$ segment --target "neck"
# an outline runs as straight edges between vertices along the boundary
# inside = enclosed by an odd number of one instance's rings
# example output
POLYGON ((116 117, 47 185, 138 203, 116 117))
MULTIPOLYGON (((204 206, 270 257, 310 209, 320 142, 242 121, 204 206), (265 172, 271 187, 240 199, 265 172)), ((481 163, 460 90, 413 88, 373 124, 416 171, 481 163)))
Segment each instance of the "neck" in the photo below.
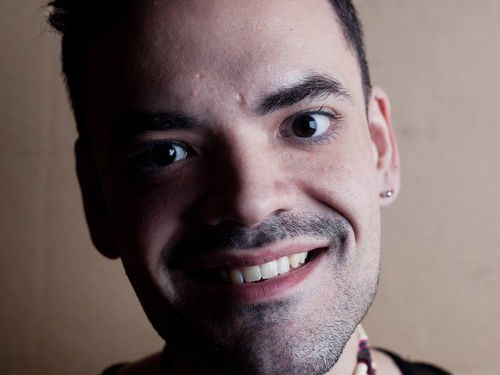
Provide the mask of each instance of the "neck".
POLYGON ((358 345, 359 341, 358 331, 356 329, 355 331, 347 343, 340 358, 334 366, 326 375, 352 375, 356 366, 357 362, 358 345))

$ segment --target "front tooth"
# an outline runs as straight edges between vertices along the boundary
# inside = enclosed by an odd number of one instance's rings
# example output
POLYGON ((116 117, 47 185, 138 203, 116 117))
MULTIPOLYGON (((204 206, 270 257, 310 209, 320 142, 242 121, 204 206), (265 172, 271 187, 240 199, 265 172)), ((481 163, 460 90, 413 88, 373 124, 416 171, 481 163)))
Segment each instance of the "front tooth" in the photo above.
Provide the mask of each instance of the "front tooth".
POLYGON ((290 264, 288 256, 283 256, 285 257, 280 258, 276 261, 277 263, 277 270, 279 275, 289 272, 290 268, 290 264))
POLYGON ((291 266, 293 268, 297 268, 299 265, 299 254, 293 254, 289 256, 290 267, 291 266))
POLYGON ((242 273, 245 282, 254 282, 260 280, 262 276, 260 268, 257 264, 256 266, 252 266, 243 268, 242 273))
POLYGON ((275 261, 271 261, 260 266, 261 275, 263 279, 268 279, 270 278, 278 275, 277 262, 275 261))
POLYGON ((244 281, 243 275, 241 271, 237 269, 232 269, 234 270, 230 270, 229 275, 230 279, 233 284, 242 284, 244 281))
POLYGON ((307 256, 307 252, 305 252, 298 254, 299 256, 299 263, 301 264, 305 263, 306 258, 307 256))

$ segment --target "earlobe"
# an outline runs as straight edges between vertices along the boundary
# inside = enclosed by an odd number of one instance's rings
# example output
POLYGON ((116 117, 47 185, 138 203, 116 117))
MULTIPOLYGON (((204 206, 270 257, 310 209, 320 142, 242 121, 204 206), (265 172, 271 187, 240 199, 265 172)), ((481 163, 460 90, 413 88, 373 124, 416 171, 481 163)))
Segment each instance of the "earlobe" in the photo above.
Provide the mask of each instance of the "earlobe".
POLYGON ((111 259, 115 259, 119 257, 118 251, 116 249, 111 240, 111 233, 109 229, 109 220, 106 206, 98 176, 97 170, 92 152, 87 142, 80 138, 75 142, 76 169, 81 191, 85 214, 92 241, 94 245, 101 254, 111 259))
POLYGON ((370 134, 372 142, 374 160, 377 169, 379 184, 379 197, 381 206, 386 206, 393 202, 399 192, 400 186, 400 169, 399 154, 395 136, 392 125, 391 113, 389 99, 383 90, 377 87, 373 87, 369 103, 369 110, 368 117, 370 134))

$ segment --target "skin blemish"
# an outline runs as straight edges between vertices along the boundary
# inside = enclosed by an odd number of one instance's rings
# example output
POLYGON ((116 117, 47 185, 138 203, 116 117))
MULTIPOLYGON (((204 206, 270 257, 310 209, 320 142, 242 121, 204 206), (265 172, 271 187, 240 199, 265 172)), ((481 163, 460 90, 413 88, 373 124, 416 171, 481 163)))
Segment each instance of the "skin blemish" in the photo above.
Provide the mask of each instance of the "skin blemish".
POLYGON ((245 106, 247 103, 247 101, 243 94, 239 93, 236 96, 236 102, 241 106, 245 106))

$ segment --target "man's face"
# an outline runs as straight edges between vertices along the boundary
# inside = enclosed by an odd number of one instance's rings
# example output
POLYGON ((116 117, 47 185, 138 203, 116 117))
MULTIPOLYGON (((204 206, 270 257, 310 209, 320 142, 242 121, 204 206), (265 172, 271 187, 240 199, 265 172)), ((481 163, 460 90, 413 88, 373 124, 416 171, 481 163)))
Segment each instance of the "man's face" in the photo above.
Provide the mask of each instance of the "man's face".
POLYGON ((323 374, 333 365, 375 296, 379 266, 379 193, 392 181, 386 155, 392 133, 379 101, 371 98, 370 119, 366 115, 358 61, 345 40, 331 5, 326 0, 290 1, 183 1, 147 1, 127 12, 120 24, 111 26, 94 44, 91 51, 86 110, 91 152, 78 150, 79 172, 91 231, 98 249, 110 256, 119 256, 151 322, 174 350, 196 356, 200 366, 221 366, 222 373, 283 374, 323 374), (304 264, 296 265, 295 254, 309 252, 304 264))

